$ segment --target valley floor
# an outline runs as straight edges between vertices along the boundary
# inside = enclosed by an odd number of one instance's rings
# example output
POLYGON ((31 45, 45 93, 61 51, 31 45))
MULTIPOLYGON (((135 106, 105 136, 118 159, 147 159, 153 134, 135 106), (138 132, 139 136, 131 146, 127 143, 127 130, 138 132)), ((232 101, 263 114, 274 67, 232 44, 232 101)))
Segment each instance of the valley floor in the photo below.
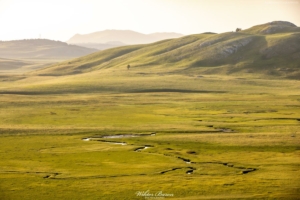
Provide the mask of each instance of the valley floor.
POLYGON ((59 77, 54 81, 48 77, 15 77, 0 83, 0 156, 0 199, 44 199, 209 199, 298 199, 300 192, 300 90, 300 82, 292 80, 271 80, 230 77, 165 75, 161 76, 145 75, 117 76, 93 75, 93 79, 87 74, 84 80, 77 76, 59 77), (104 137, 102 136, 123 135, 118 137, 104 137), (131 134, 136 137, 122 137, 131 134), (77 89, 71 90, 75 84, 77 89))

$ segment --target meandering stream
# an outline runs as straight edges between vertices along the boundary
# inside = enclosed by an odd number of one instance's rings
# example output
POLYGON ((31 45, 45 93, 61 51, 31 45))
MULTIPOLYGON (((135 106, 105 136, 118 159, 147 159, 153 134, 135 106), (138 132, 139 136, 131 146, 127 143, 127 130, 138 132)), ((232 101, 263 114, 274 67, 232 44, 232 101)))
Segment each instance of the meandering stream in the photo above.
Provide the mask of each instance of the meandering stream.
MULTIPOLYGON (((107 143, 123 145, 127 145, 127 143, 125 142, 112 141, 106 140, 102 140, 104 139, 125 138, 136 137, 155 136, 156 134, 157 133, 152 133, 150 134, 130 134, 126 135, 122 134, 118 135, 109 135, 90 137, 86 138, 82 138, 83 141, 98 141, 107 143)), ((228 162, 220 162, 214 161, 216 162, 193 162, 189 159, 178 156, 177 157, 172 155, 162 154, 162 155, 166 156, 170 156, 183 161, 184 162, 189 165, 194 165, 209 164, 220 165, 237 169, 241 170, 240 174, 247 174, 251 172, 253 172, 257 170, 256 168, 251 168, 235 166, 235 165, 227 163, 228 162)), ((194 171, 197 170, 195 167, 187 166, 189 167, 178 167, 163 171, 159 172, 159 174, 164 174, 177 170, 183 169, 187 169, 186 174, 193 174, 194 171)), ((145 145, 141 147, 139 147, 134 149, 135 152, 141 152, 149 148, 153 148, 154 146, 149 145, 145 145)))

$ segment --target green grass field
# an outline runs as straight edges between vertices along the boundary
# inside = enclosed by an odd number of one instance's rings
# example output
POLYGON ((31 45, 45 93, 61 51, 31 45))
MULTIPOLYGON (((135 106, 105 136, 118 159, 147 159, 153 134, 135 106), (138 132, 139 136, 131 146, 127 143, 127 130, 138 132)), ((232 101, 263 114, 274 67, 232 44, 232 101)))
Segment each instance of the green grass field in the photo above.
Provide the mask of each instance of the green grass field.
POLYGON ((59 199, 220 199, 298 199, 300 191, 300 89, 300 82, 296 80, 274 79, 269 80, 245 76, 234 76, 208 75, 198 76, 155 73, 154 68, 143 70, 133 68, 128 70, 107 69, 79 75, 50 77, 29 75, 2 77, 0 84, 0 119, 0 200, 59 199), (105 135, 130 134, 148 134, 156 132, 155 136, 116 138, 100 138, 105 135), (164 194, 171 194, 174 196, 145 198, 137 192, 147 192, 154 195, 160 191, 164 194), (126 142, 127 146, 109 142, 126 142), (135 151, 147 144, 149 148, 135 151), (81 140, 90 137, 95 138, 89 141, 81 140))
MULTIPOLYGON (((165 40, 151 44, 126 46, 94 53, 87 56, 69 60, 27 73, 16 68, 15 73, 0 73, 0 200, 47 200, 60 199, 85 200, 182 199, 186 200, 209 199, 299 199, 300 191, 300 78, 299 68, 300 50, 298 45, 300 40, 299 27, 285 22, 276 22, 278 26, 275 33, 266 34, 266 31, 274 31, 275 23, 260 25, 243 31, 218 34, 207 33, 188 36, 172 40, 165 40)), ((24 64, 14 60, 1 59, 0 62, 6 63, 5 70, 24 64)))

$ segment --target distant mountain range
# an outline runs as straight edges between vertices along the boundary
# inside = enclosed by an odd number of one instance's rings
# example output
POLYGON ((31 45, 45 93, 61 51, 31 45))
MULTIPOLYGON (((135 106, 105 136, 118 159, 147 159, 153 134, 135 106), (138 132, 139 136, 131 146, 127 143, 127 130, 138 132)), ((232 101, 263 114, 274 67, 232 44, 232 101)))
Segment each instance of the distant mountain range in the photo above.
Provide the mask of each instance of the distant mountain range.
POLYGON ((83 47, 96 49, 101 50, 103 50, 116 47, 124 46, 127 45, 121 42, 115 41, 111 41, 113 42, 99 43, 79 43, 75 44, 74 42, 74 45, 82 46, 83 47))
MULTIPOLYGON (((166 40, 150 44, 136 45, 125 46, 102 51, 83 57, 74 60, 70 62, 64 62, 37 72, 39 74, 57 75, 76 74, 101 70, 110 68, 117 69, 124 69, 129 63, 131 66, 130 70, 144 70, 144 74, 148 70, 153 69, 162 73, 173 73, 194 75, 201 74, 237 74, 265 76, 282 77, 296 79, 300 79, 300 28, 290 22, 278 21, 258 25, 245 30, 216 34, 207 32, 207 33, 191 35, 175 39, 166 40), (63 74, 61 69, 64 69, 63 74)), ((77 36, 69 41, 75 41, 88 42, 82 37, 77 36), (76 38, 83 38, 81 40, 75 40, 76 38)), ((124 42, 130 43, 130 40, 124 40, 133 32, 129 31, 122 36, 124 42)), ((109 34, 105 37, 114 40, 116 39, 109 34)), ((137 37, 134 41, 137 43, 143 41, 137 37)), ((102 42, 106 41, 100 37, 98 41, 102 42)), ((99 33, 94 33, 95 39, 99 33)), ((110 31, 105 32, 110 33, 110 31)))
POLYGON ((68 59, 69 58, 73 58, 83 56, 97 51, 97 49, 93 49, 74 45, 70 45, 64 42, 50 40, 44 39, 29 39, 25 40, 3 41, 0 41, 0 58, 11 58, 15 59, 26 58, 51 58, 60 59, 64 58, 68 59))
POLYGON ((182 37, 184 35, 177 33, 161 33, 145 34, 129 30, 105 30, 97 32, 93 33, 87 34, 80 35, 82 34, 76 34, 66 42, 72 44, 74 44, 86 47, 91 47, 96 48, 101 50, 114 47, 127 45, 138 44, 147 44, 166 39, 182 37))

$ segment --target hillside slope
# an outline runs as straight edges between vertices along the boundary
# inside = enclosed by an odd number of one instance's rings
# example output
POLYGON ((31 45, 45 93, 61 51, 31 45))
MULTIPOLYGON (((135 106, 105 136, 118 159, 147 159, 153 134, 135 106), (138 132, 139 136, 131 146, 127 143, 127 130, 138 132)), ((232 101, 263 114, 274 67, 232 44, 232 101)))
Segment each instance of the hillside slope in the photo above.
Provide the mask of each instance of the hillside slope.
POLYGON ((76 45, 88 48, 91 48, 100 50, 104 50, 117 47, 124 46, 126 45, 124 43, 115 41, 115 42, 98 43, 79 43, 74 45, 76 45))
POLYGON ((73 45, 69 45, 66 43, 58 41, 54 41, 45 39, 31 39, 27 40, 4 41, 0 41, 0 57, 5 58, 45 58, 53 58, 57 59, 66 58, 73 58, 86 55, 97 51, 96 49, 92 49, 73 45))
POLYGON ((295 32, 300 32, 300 28, 298 27, 294 24, 290 22, 282 21, 275 21, 264 24, 258 25, 257 25, 246 30, 241 31, 245 33, 258 34, 272 34, 276 33, 295 32))
POLYGON ((299 79, 300 75, 300 36, 299 27, 292 25, 283 31, 278 27, 292 23, 284 22, 272 22, 272 30, 279 30, 271 33, 262 33, 256 30, 267 30, 271 23, 261 25, 239 32, 230 32, 218 34, 208 33, 192 35, 176 39, 171 39, 149 44, 120 47, 99 52, 67 62, 63 62, 49 67, 45 69, 35 72, 35 74, 44 75, 63 75, 84 73, 108 68, 119 69, 125 69, 129 63, 131 66, 130 70, 135 70, 146 73, 153 72, 154 68, 156 73, 180 73, 197 75, 198 74, 259 74, 271 76, 299 79))

